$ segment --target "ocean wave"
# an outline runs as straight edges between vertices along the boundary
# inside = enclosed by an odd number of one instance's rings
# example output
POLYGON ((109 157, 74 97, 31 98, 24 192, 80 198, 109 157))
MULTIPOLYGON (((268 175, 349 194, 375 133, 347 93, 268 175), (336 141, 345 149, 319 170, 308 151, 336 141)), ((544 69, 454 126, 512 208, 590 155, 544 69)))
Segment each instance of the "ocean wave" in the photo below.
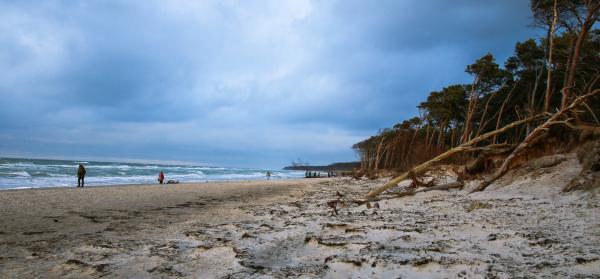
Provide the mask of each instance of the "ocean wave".
POLYGON ((4 163, 0 165, 1 166, 4 168, 19 168, 34 167, 39 166, 33 163, 18 162, 16 163, 4 163))
POLYGON ((234 171, 234 169, 229 169, 221 167, 193 167, 193 168, 201 170, 212 170, 216 171, 229 170, 234 171))
MULTIPOLYGON (((0 189, 55 187, 71 187, 77 185, 76 172, 78 163, 86 163, 87 174, 86 179, 86 185, 91 186, 133 184, 156 184, 159 171, 164 171, 167 180, 177 180, 183 183, 188 182, 247 180, 256 180, 265 179, 267 170, 252 168, 235 168, 200 166, 170 165, 114 163, 54 160, 34 160, 30 161, 0 161, 0 189)), ((300 178, 304 176, 304 172, 290 171, 272 171, 271 179, 281 179, 300 178)))
MULTIPOLYGON (((127 169, 131 168, 131 166, 125 165, 86 165, 85 168, 88 169, 127 169)), ((75 167, 77 167, 76 165, 75 167)))
POLYGON ((38 165, 38 167, 42 167, 59 168, 77 168, 78 166, 77 164, 69 165, 63 165, 65 164, 58 165, 52 164, 54 165, 38 165))
POLYGON ((10 172, 2 173, 5 174, 6 176, 13 177, 31 177, 31 175, 26 171, 14 171, 10 172))
POLYGON ((128 170, 126 169, 136 168, 129 165, 119 165, 117 166, 113 166, 114 168, 123 169, 128 170))
POLYGON ((32 165, 25 164, 21 165, 9 164, 3 164, 5 165, 0 165, 0 168, 7 169, 20 169, 39 170, 58 169, 62 168, 66 168, 70 169, 77 168, 77 165, 42 165, 30 164, 32 165))
POLYGON ((74 174, 70 175, 72 174, 56 173, 46 173, 48 176, 53 177, 73 177, 76 175, 74 174))
POLYGON ((152 165, 143 166, 135 165, 85 165, 86 169, 109 169, 130 170, 152 170, 165 169, 165 167, 156 166, 152 165))
POLYGON ((172 179, 188 180, 191 179, 202 179, 208 177, 203 172, 199 171, 197 173, 177 174, 166 174, 166 178, 167 180, 172 179))

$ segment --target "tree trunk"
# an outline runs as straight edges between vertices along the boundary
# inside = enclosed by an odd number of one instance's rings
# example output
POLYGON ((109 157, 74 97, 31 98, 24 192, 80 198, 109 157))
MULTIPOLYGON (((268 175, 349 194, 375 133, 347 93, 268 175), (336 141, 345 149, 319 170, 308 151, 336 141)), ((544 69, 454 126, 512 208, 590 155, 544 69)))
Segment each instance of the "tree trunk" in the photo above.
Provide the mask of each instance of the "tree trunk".
POLYGON ((431 125, 427 124, 426 133, 425 140, 426 150, 428 147, 428 145, 427 145, 429 137, 430 131, 430 126, 431 125))
POLYGON ((450 146, 451 148, 455 146, 455 133, 456 127, 452 127, 454 128, 451 128, 451 146, 450 146))
MULTIPOLYGON (((502 114, 505 107, 508 101, 512 96, 512 94, 516 88, 517 85, 519 81, 517 81, 513 86, 509 92, 509 93, 503 102, 500 109, 496 124, 495 129, 496 130, 498 130, 500 126, 500 123, 502 119, 502 114)), ((497 136, 494 136, 492 142, 494 145, 496 142, 496 140, 497 136)))
POLYGON ((377 170, 379 167, 380 154, 383 141, 383 136, 382 136, 378 145, 375 158, 374 170, 377 170))
POLYGON ((444 144, 445 134, 445 128, 446 122, 442 122, 440 125, 439 129, 440 131, 438 138, 438 142, 437 147, 439 148, 443 148, 444 144))
POLYGON ((480 120, 479 123, 477 131, 475 135, 475 137, 479 136, 483 128, 485 122, 484 122, 489 106, 489 104, 494 97, 495 97, 497 93, 492 93, 494 94, 491 94, 486 102, 485 106, 484 111, 480 120))
POLYGON ((471 93, 470 93, 469 97, 469 101, 466 118, 465 121, 463 134, 461 138, 461 143, 467 142, 470 138, 472 121, 473 116, 477 103, 477 99, 476 86, 478 82, 478 77, 476 77, 472 85, 471 93))
POLYGON ((407 151, 405 155, 405 161, 407 161, 408 162, 410 151, 411 150, 418 133, 420 129, 420 127, 414 131, 411 141, 408 145, 407 151))
POLYGON ((570 62, 567 81, 562 90, 561 110, 566 107, 571 94, 571 90, 575 85, 575 76, 577 67, 579 63, 579 59, 581 48, 589 30, 593 26, 596 21, 598 16, 597 14, 600 9, 600 3, 593 5, 590 3, 588 7, 588 12, 579 34, 577 37, 572 59, 570 62))
POLYGON ((430 140, 428 144, 427 145, 427 149, 428 151, 431 147, 433 143, 433 141, 435 137, 435 135, 436 129, 433 129, 432 127, 432 132, 430 136, 430 140))
MULTIPOLYGON (((534 83, 534 87, 532 90, 531 97, 529 101, 529 114, 527 115, 531 116, 535 114, 535 101, 536 93, 538 89, 540 80, 541 80, 543 72, 543 67, 539 67, 539 71, 536 75, 536 78, 534 83)), ((529 134, 531 130, 531 123, 527 123, 526 126, 526 134, 529 134)))
POLYGON ((553 18, 548 38, 549 48, 548 52, 547 71, 547 79, 546 86, 545 99, 543 107, 543 112, 548 112, 551 100, 553 90, 552 89, 552 81, 553 61, 553 57, 554 37, 557 19, 558 15, 557 14, 557 0, 554 0, 553 11, 553 18))

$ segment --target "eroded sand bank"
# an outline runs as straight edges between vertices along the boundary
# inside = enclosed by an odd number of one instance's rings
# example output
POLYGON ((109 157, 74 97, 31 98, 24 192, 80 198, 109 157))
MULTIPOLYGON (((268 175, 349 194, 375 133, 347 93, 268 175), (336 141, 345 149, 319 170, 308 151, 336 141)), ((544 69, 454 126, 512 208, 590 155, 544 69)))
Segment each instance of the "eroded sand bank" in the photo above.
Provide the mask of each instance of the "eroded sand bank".
POLYGON ((343 194, 341 201, 360 196, 383 181, 357 181, 344 178, 167 185, 5 191, 0 191, 0 277, 127 277, 150 278, 180 277, 201 278, 293 277, 360 278, 510 278, 523 276, 600 278, 600 199, 593 194, 578 192, 562 195, 560 189, 578 170, 578 162, 572 158, 553 168, 506 177, 482 193, 469 195, 462 191, 433 191, 412 196, 378 201, 378 208, 354 207, 341 208, 338 215, 333 215, 326 202, 337 199, 335 192, 343 194))

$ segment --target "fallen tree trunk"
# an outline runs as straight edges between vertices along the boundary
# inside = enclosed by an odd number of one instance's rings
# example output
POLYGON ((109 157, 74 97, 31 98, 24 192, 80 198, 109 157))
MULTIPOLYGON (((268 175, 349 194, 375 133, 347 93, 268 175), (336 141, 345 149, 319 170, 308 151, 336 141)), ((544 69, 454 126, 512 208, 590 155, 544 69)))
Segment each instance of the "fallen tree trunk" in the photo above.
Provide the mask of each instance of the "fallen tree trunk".
POLYGON ((364 199, 367 201, 371 200, 381 193, 395 187, 400 182, 408 178, 412 174, 421 174, 427 171, 432 165, 457 153, 474 150, 472 146, 479 142, 483 141, 503 132, 527 122, 538 119, 542 114, 513 122, 497 130, 486 133, 447 151, 440 155, 415 167, 401 175, 391 180, 384 185, 369 192, 364 199))
POLYGON ((416 194, 417 193, 432 191, 437 190, 447 190, 457 188, 462 188, 464 185, 464 183, 460 181, 456 181, 458 182, 454 182, 436 186, 425 188, 424 188, 417 190, 413 190, 395 193, 394 194, 395 197, 411 196, 416 194))
POLYGON ((508 170, 510 165, 519 153, 536 141, 538 137, 544 134, 552 125, 559 124, 564 124, 569 125, 568 120, 564 121, 558 120, 569 111, 577 107, 586 99, 596 94, 600 93, 600 89, 597 89, 589 93, 576 98, 571 104, 563 108, 557 112, 545 122, 534 129, 513 151, 504 161, 500 168, 490 177, 482 182, 479 186, 472 190, 471 193, 475 192, 482 191, 492 183, 504 175, 508 170))

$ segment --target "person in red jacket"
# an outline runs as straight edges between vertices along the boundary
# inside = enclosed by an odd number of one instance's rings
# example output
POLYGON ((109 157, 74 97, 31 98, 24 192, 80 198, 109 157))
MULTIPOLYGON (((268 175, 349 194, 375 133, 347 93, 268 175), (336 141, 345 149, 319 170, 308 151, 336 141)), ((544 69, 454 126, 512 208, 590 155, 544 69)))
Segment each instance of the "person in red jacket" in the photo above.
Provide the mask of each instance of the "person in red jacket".
POLYGON ((160 184, 163 184, 165 177, 163 172, 161 171, 158 177, 158 180, 160 184))

